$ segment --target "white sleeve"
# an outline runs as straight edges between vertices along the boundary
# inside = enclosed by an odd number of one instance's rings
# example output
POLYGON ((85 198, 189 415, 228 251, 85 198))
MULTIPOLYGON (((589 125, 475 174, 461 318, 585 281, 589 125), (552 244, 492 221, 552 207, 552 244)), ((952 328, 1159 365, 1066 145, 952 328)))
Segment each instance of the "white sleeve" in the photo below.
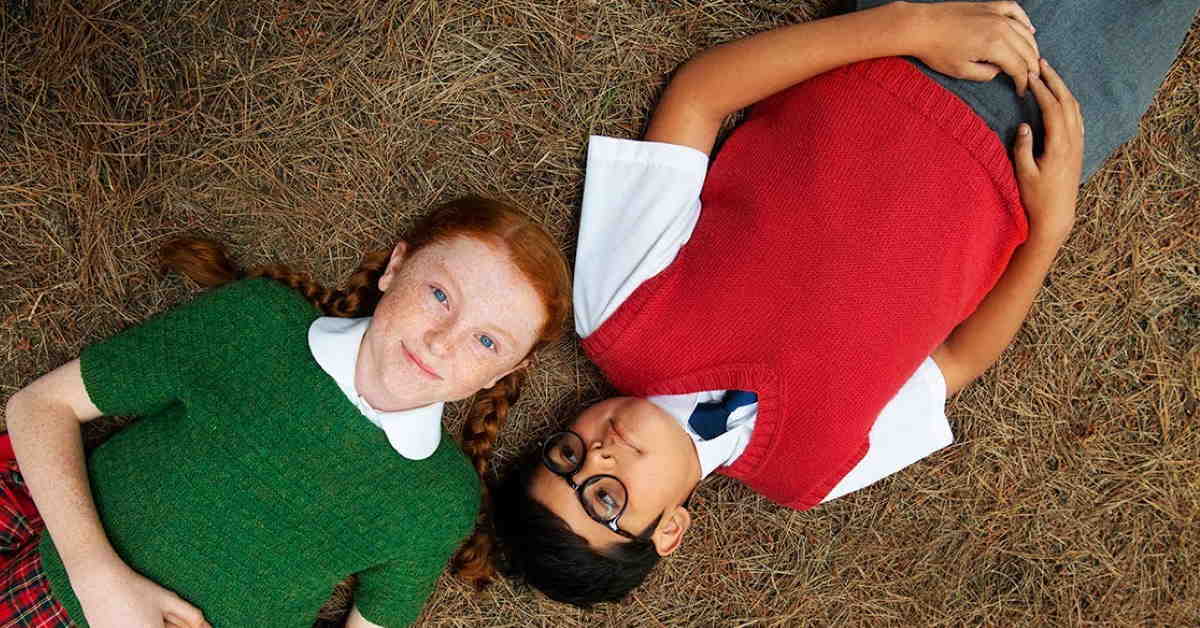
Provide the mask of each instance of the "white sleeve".
POLYGON ((577 333, 584 338, 597 329, 640 284, 665 269, 690 237, 700 214, 700 193, 707 170, 708 155, 692 148, 677 145, 593 136, 589 141, 579 234, 577 243, 573 297, 577 333))
POLYGON ((828 501, 865 487, 916 462, 949 445, 953 438, 945 413, 946 385, 942 373, 932 358, 927 358, 885 407, 869 432, 869 450, 863 458, 832 490, 822 501, 828 501))

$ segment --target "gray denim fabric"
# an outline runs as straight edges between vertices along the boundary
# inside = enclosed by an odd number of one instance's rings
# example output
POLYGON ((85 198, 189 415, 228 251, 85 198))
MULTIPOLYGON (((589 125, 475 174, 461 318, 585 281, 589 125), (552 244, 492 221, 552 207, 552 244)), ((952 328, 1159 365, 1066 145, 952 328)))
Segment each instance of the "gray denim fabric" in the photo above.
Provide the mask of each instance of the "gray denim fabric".
MULTIPOLYGON (((1087 180, 1111 153, 1137 132, 1137 125, 1175 58, 1200 4, 1200 0, 1020 0, 1036 30, 1035 36, 1041 53, 1060 74, 1082 107, 1085 124, 1085 146, 1083 180, 1087 180)), ((1031 92, 1023 100, 1017 97, 1012 81, 1004 75, 986 83, 954 79, 937 72, 915 59, 908 59, 929 76, 973 107, 1007 146, 1011 146, 1020 122, 1032 122, 1037 140, 1042 136, 1040 113, 1031 92)), ((886 4, 890 0, 856 0, 858 10, 886 4)), ((939 2, 945 0, 910 0, 916 2, 939 2)))

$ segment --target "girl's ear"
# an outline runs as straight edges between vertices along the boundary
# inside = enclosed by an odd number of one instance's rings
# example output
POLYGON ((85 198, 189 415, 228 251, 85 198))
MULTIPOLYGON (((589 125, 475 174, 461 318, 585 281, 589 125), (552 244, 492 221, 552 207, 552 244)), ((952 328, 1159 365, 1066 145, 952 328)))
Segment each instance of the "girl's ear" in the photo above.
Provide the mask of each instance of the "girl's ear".
POLYGON ((526 358, 511 369, 497 376, 487 384, 484 388, 491 388, 501 379, 514 372, 515 371, 527 368, 530 363, 530 358, 526 358))
POLYGON ((667 556, 675 552, 681 546, 684 535, 690 527, 691 521, 690 512, 683 506, 678 506, 663 515, 659 525, 651 537, 659 556, 667 556))
POLYGON ((378 281, 378 287, 381 292, 386 292, 399 269, 402 265, 407 251, 407 243, 402 240, 397 243, 392 253, 384 272, 380 277, 378 281))

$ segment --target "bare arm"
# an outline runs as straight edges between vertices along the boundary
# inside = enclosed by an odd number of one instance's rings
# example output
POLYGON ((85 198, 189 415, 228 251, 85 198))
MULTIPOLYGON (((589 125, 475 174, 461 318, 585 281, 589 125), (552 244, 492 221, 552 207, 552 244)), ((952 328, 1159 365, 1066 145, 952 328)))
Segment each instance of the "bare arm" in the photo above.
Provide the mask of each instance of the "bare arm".
POLYGON ((942 345, 931 354, 946 380, 947 395, 954 394, 979 376, 996 361, 1015 336, 1027 315, 1059 248, 1057 243, 1031 239, 1018 248, 1004 274, 974 313, 956 328, 942 345))
POLYGON ((1022 125, 1014 149, 1014 164, 1023 202, 1029 217, 1030 237, 1015 253, 1003 276, 974 313, 958 326, 932 356, 945 376, 948 394, 953 394, 982 374, 995 361, 1016 335, 1057 253, 1073 226, 1076 196, 1082 169, 1083 123, 1078 103, 1053 68, 1044 64, 1042 78, 1031 79, 1030 86, 1042 111, 1046 132, 1045 150, 1039 159, 1032 155, 1032 133, 1027 125, 1022 125))
POLYGON ((118 626, 162 626, 164 621, 187 628, 206 626, 200 611, 176 596, 132 571, 114 551, 101 523, 93 498, 86 470, 80 424, 102 415, 87 393, 81 376, 80 361, 76 359, 44 375, 13 395, 6 406, 6 422, 23 476, 59 553, 90 624, 97 627, 118 626), (136 604, 126 604, 127 599, 137 600, 136 604))
POLYGON ((1018 91, 1023 94, 1029 71, 1037 72, 1038 51, 1027 16, 1015 2, 915 4, 898 2, 871 9, 785 27, 726 44, 701 52, 677 71, 654 113, 644 139, 690 146, 706 153, 711 150, 721 124, 728 115, 799 82, 838 67, 866 59, 900 55, 915 55, 936 69, 949 75, 974 80, 989 80, 1002 70, 1014 77, 1018 91))
POLYGON ((80 361, 76 359, 42 376, 11 397, 7 405, 7 424, 21 469, 43 519, 69 572, 77 571, 79 567, 116 558, 102 526, 88 484, 80 425, 102 415, 87 395, 80 373, 80 361))

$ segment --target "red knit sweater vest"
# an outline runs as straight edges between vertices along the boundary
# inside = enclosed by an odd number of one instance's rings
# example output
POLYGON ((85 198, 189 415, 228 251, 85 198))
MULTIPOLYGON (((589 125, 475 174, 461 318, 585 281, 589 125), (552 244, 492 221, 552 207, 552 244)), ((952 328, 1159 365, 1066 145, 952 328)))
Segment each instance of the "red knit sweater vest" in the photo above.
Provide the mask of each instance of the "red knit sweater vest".
POLYGON ((899 58, 862 62, 821 75, 763 101, 726 142, 710 170, 702 192, 702 214, 689 241, 665 270, 644 283, 583 345, 619 391, 640 396, 727 389, 754 390, 759 396, 758 416, 751 442, 735 464, 722 470, 779 504, 804 510, 818 503, 867 452, 869 431, 879 413, 921 363, 976 306, 996 282, 1028 229, 1006 148, 970 107, 899 58))

